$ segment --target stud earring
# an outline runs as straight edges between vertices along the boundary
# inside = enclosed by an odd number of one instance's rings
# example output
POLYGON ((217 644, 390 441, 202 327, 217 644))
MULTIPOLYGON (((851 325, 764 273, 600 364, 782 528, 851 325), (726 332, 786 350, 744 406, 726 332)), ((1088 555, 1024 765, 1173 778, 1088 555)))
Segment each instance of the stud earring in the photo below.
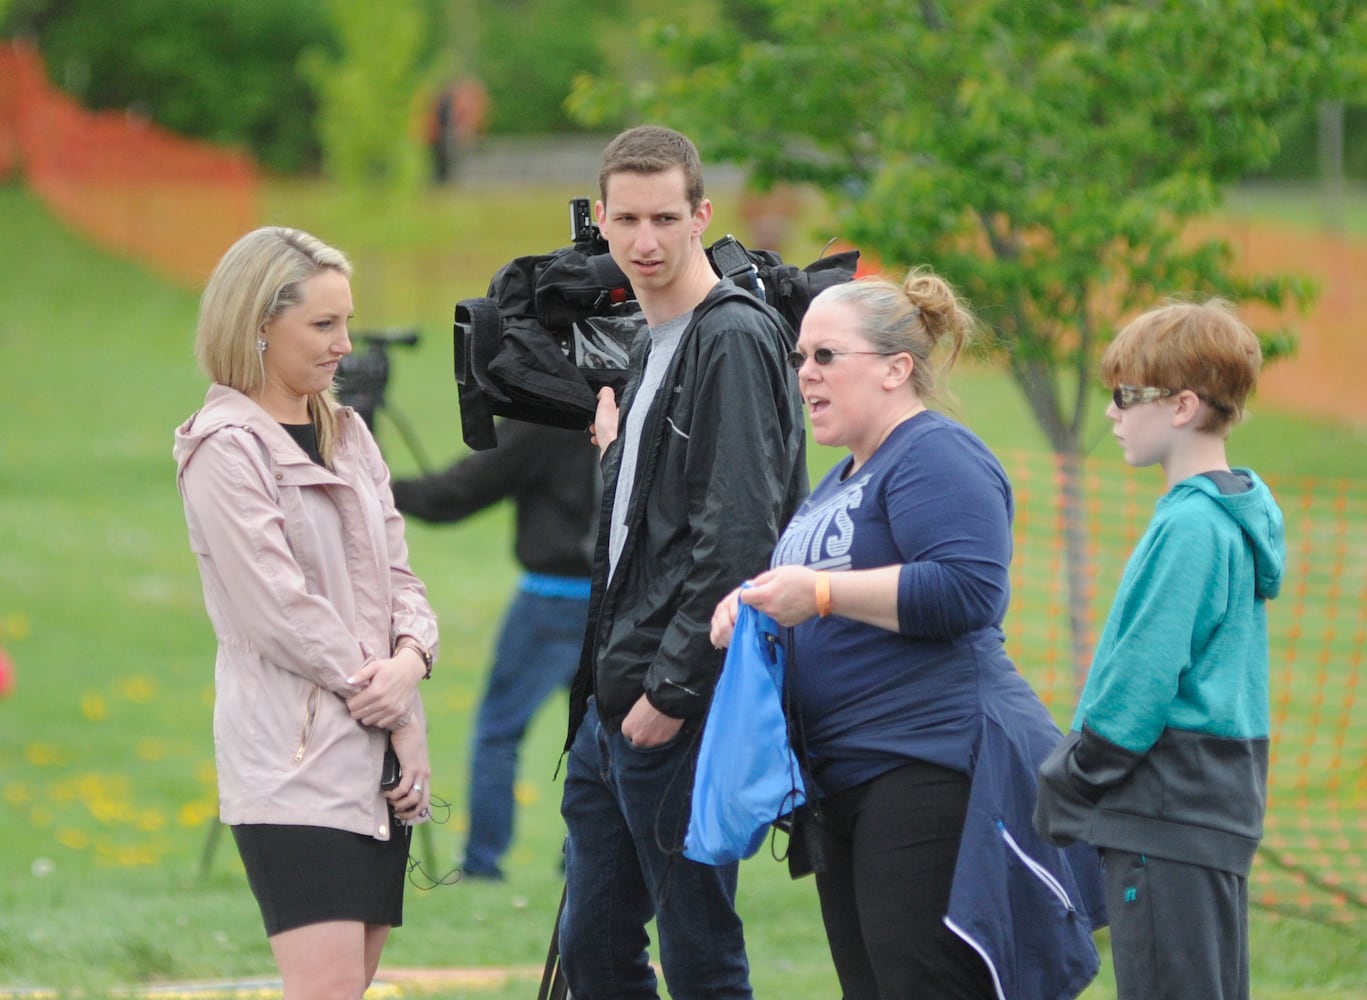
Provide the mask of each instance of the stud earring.
POLYGON ((257 342, 257 347, 259 352, 264 352, 267 346, 267 343, 265 339, 261 337, 258 337, 257 342))

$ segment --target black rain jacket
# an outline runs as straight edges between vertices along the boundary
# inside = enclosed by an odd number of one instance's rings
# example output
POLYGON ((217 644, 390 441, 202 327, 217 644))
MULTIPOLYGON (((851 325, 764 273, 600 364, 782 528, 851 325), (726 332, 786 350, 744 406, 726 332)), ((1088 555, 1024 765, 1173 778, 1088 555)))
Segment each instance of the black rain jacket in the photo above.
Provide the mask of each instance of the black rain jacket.
POLYGON ((602 723, 615 731, 643 691, 655 709, 696 726, 704 717, 724 655, 710 643, 710 621, 716 605, 733 587, 765 568, 780 533, 808 491, 804 420, 798 385, 784 358, 796 341, 790 326, 772 308, 727 280, 720 281, 694 311, 650 410, 634 413, 633 404, 650 339, 644 330, 633 347, 632 374, 621 399, 621 426, 644 420, 635 487, 630 503, 627 538, 610 586, 607 582, 609 527, 621 455, 621 435, 607 450, 603 462, 604 504, 599 529, 589 620, 580 668, 571 690, 568 749, 594 695, 602 723))

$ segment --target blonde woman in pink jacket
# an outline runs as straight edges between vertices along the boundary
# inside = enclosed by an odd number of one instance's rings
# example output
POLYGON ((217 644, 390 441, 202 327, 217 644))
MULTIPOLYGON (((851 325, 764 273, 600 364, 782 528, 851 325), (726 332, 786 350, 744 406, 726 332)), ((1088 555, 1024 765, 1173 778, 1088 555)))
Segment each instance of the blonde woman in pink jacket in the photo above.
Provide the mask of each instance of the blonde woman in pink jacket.
POLYGON ((212 382, 203 406, 177 430, 174 449, 190 540, 201 571, 206 608, 216 634, 214 733, 221 820, 231 827, 289 999, 362 997, 375 974, 389 930, 401 924, 411 826, 429 818, 430 770, 419 684, 430 672, 437 645, 437 623, 422 585, 409 568, 402 520, 392 503, 388 470, 364 422, 331 395, 338 362, 350 352, 351 266, 341 253, 297 230, 268 226, 245 235, 222 258, 203 292, 196 342, 197 360, 212 382), (396 755, 401 773, 396 782, 382 778, 396 755))

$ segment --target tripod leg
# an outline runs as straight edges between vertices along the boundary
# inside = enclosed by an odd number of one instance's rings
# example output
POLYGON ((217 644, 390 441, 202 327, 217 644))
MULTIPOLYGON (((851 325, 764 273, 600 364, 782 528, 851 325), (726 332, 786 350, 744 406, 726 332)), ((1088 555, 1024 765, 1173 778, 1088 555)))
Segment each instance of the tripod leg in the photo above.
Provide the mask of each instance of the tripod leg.
POLYGON ((205 844, 202 850, 199 865, 199 873, 201 880, 207 879, 224 826, 215 818, 209 829, 205 844))
POLYGON ((560 955, 558 941, 558 931, 566 902, 567 885, 562 891, 562 896, 557 912, 548 949, 547 957, 539 990, 537 996, 537 1000, 570 1000, 570 996, 560 963, 560 955))
POLYGON ((424 474, 429 474, 431 468, 426 456, 422 449, 412 426, 404 415, 390 404, 384 403, 383 409, 398 430, 401 437, 417 462, 420 470, 424 474))

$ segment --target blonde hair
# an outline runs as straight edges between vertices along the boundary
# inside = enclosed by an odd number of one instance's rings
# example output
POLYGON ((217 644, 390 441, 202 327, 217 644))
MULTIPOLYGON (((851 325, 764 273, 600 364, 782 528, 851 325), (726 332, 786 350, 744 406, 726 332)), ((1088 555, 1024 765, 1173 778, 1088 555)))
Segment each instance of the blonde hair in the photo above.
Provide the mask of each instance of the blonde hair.
POLYGON ((1238 318, 1231 302, 1217 298, 1201 303, 1173 302, 1147 311, 1126 325, 1107 347, 1100 362, 1100 376, 1109 389, 1123 384, 1192 391, 1209 406, 1197 430, 1224 435, 1244 417, 1246 400, 1255 388, 1262 362, 1261 345, 1256 335, 1238 318))
MULTIPOLYGON (((195 344, 196 360, 211 381, 233 388, 253 398, 264 388, 265 374, 258 342, 267 323, 288 308, 301 302, 300 285, 326 269, 334 269, 350 279, 352 268, 345 255, 312 236, 297 229, 274 226, 252 230, 231 246, 213 270, 202 295, 195 344)), ((330 464, 338 436, 337 403, 330 390, 310 396, 307 407, 324 461, 330 464)))
POLYGON ((912 387, 920 399, 929 400, 935 396, 941 376, 945 377, 969 341, 978 323, 968 305, 960 300, 950 284, 923 266, 911 269, 900 286, 884 278, 868 277, 829 287, 819 294, 818 301, 843 303, 853 308, 862 321, 858 333, 879 352, 908 353, 913 357, 912 387), (936 366, 930 362, 931 353, 943 342, 950 344, 950 353, 936 366))

